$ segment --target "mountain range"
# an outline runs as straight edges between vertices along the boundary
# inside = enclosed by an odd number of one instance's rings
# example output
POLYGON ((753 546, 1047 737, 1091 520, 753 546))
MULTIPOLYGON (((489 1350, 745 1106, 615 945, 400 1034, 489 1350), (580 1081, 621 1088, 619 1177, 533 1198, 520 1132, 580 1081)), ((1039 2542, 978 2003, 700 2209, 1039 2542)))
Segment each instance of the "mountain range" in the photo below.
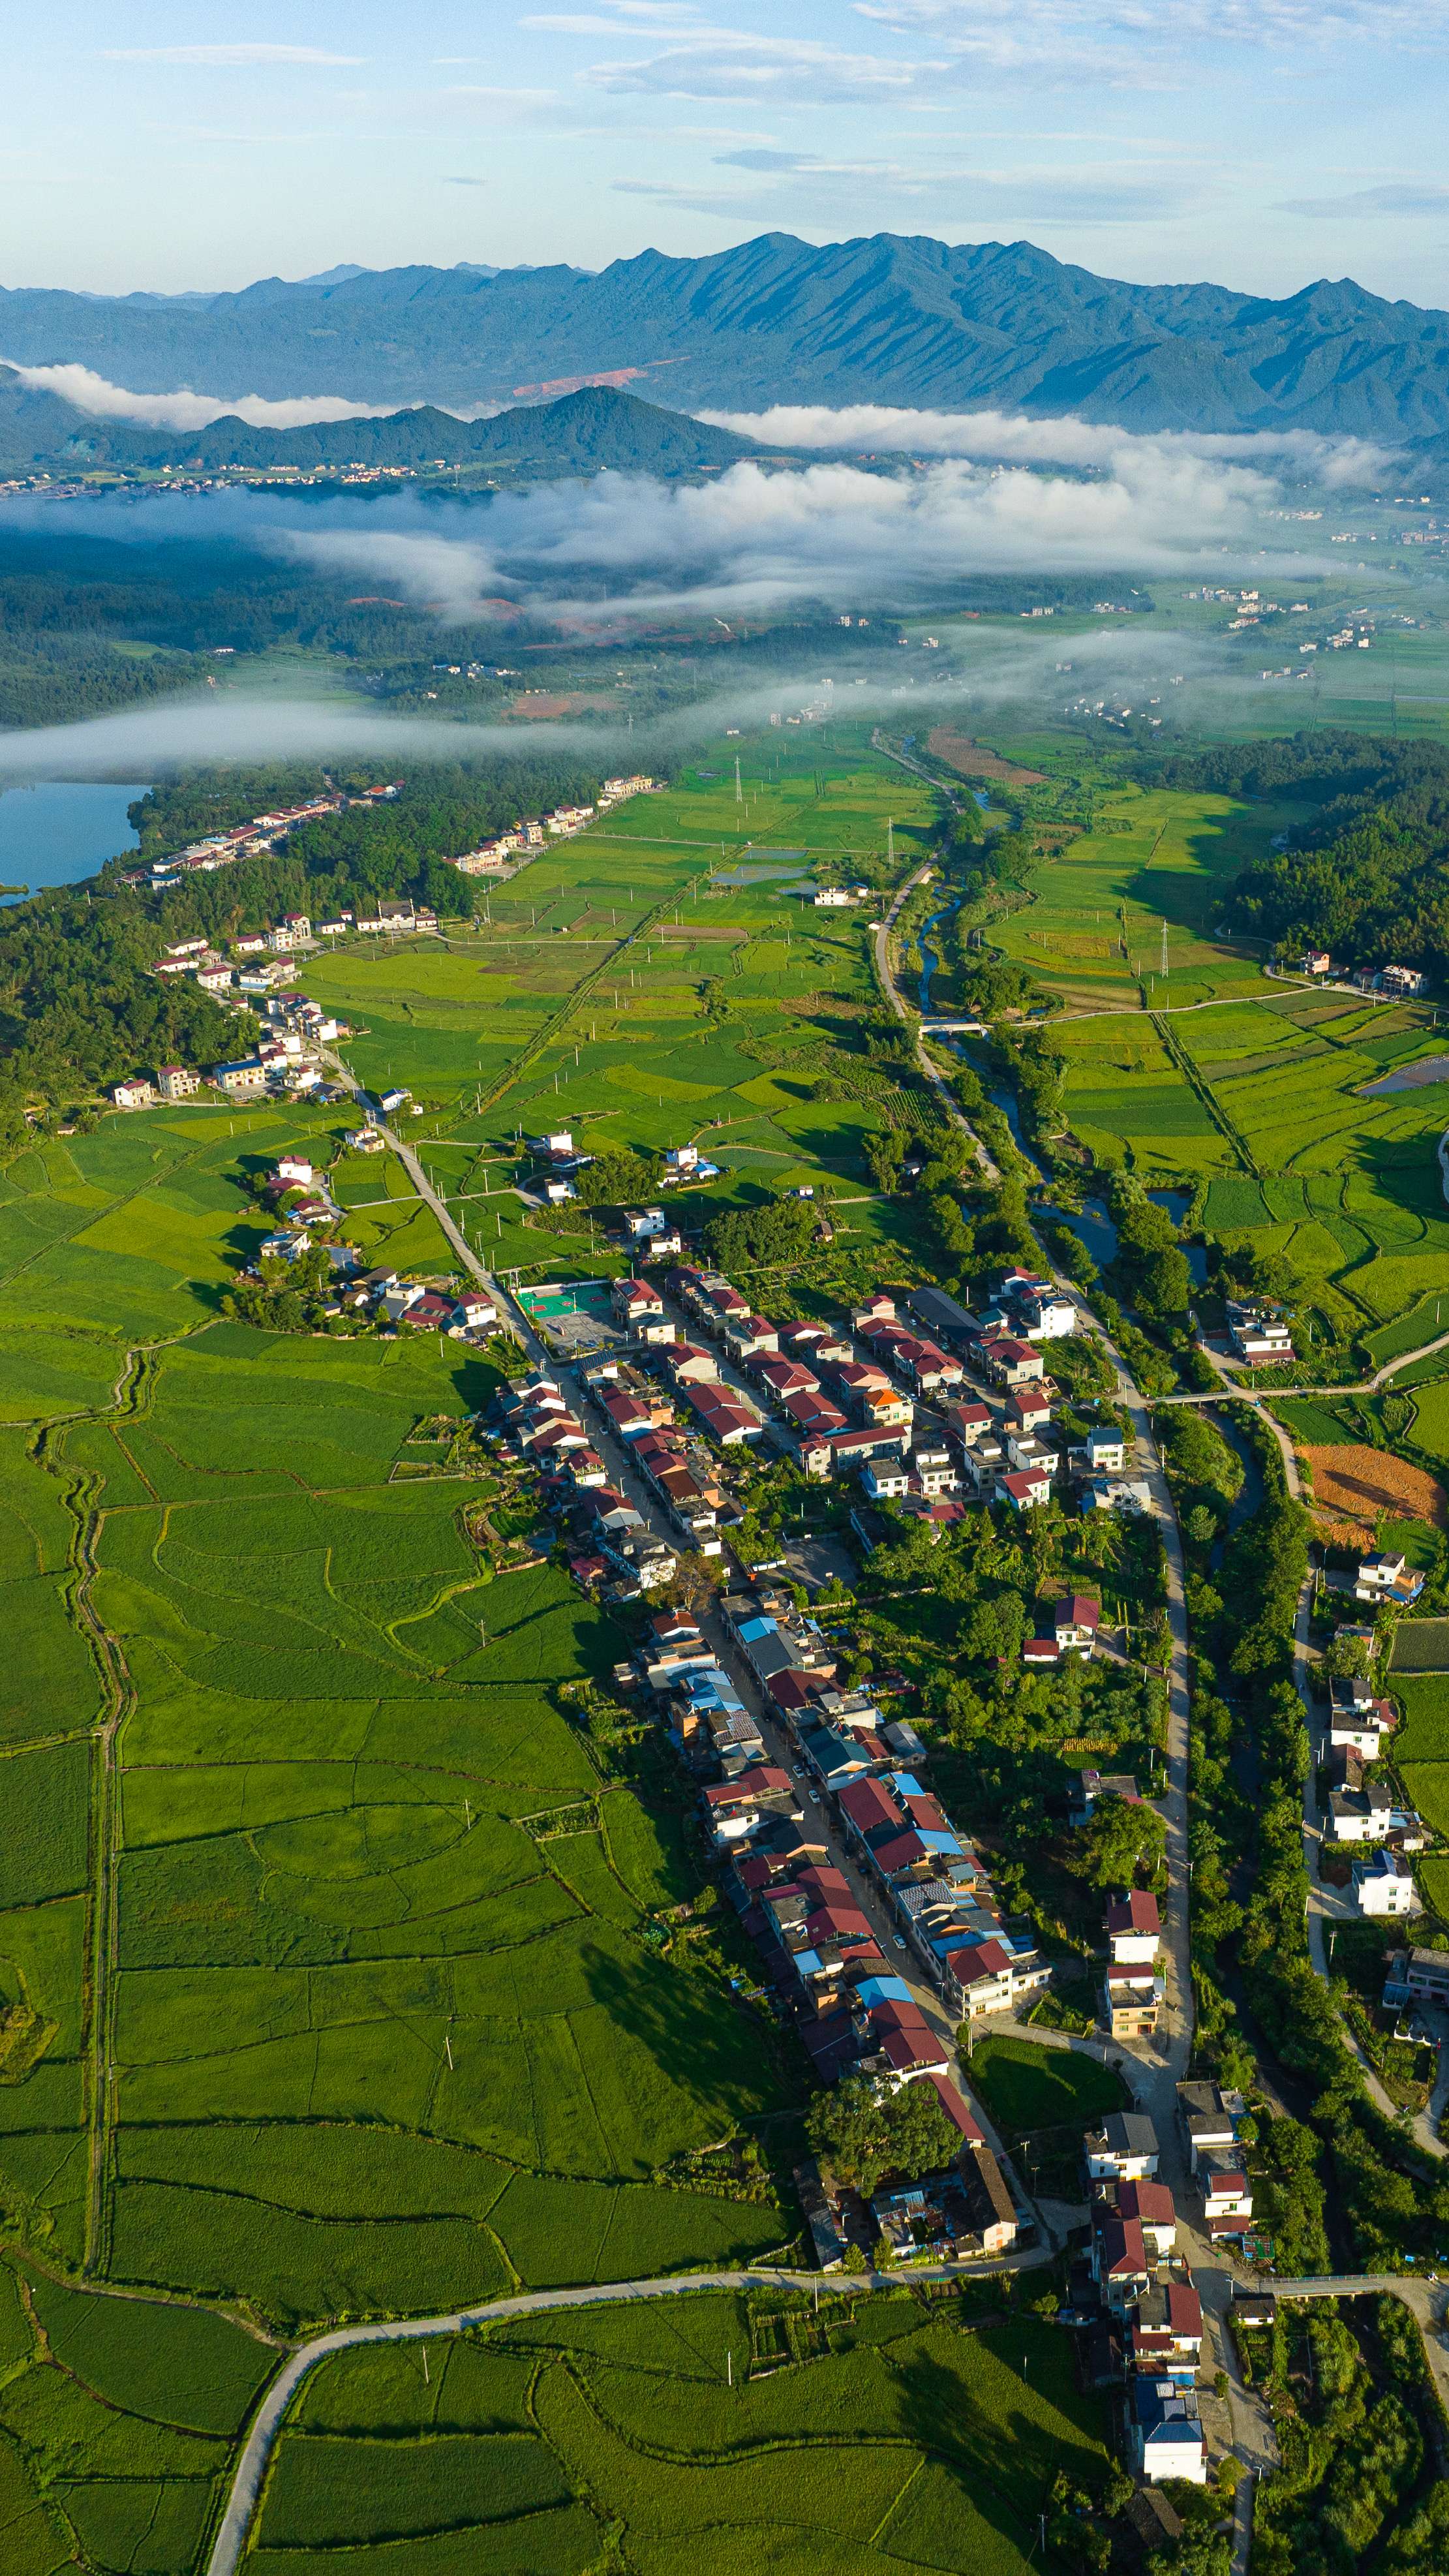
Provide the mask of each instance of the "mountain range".
POLYGON ((667 476, 722 469, 757 451, 751 440, 607 387, 586 387, 551 403, 518 406, 481 421, 464 421, 428 405, 381 417, 361 417, 282 430, 252 426, 231 415, 202 429, 177 433, 129 422, 94 418, 49 391, 28 387, 12 368, 0 366, 0 462, 14 469, 42 464, 51 470, 101 465, 189 470, 371 467, 494 466, 511 480, 543 479, 612 469, 667 476))
POLYGON ((877 402, 946 408, 1000 406, 1114 422, 1133 429, 1253 430, 1290 428, 1417 442, 1449 432, 1449 314, 1374 297, 1350 281, 1318 281, 1285 300, 1254 297, 1212 284, 1141 286, 1100 278, 1025 243, 964 245, 889 234, 818 246, 775 232, 711 256, 679 259, 651 250, 591 273, 570 266, 339 271, 295 283, 269 278, 238 292, 111 297, 41 289, 0 290, 0 356, 22 365, 80 362, 134 391, 203 390, 219 397, 339 395, 364 403, 484 405, 550 395, 605 375, 679 407, 755 408, 775 402, 877 402))

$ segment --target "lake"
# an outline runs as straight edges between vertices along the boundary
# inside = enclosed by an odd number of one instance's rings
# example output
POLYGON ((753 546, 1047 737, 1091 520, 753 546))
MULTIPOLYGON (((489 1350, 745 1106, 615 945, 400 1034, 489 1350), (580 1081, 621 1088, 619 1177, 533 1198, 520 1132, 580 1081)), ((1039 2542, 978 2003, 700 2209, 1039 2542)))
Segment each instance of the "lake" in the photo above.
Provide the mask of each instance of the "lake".
POLYGON ((0 886, 37 888, 76 883, 94 874, 108 858, 138 848, 137 836, 127 818, 127 807, 145 792, 147 783, 111 784, 59 782, 9 788, 0 793, 0 886))

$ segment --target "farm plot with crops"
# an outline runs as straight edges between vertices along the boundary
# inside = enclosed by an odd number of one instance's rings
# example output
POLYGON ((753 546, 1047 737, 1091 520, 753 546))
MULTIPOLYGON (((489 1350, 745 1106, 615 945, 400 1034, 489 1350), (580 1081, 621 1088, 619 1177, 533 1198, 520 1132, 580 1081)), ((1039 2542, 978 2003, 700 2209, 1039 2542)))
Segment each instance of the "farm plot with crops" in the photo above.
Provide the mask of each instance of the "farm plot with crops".
POLYGON ((617 1634, 551 1565, 498 1576, 468 1535, 462 1482, 388 1482, 420 1421, 465 1418, 491 1399, 497 1375, 463 1343, 268 1333, 215 1317, 226 1266, 266 1217, 238 1192, 237 1172, 299 1142, 330 1153, 340 1121, 271 1110, 145 1116, 20 1158, 0 1214, 9 1429, 0 1429, 0 1572, 11 1652, 0 1692, 6 1811, 0 1843, 0 2005, 25 2025, 0 2094, 0 2192, 14 2236, 50 2269, 49 2361, 7 2391, 0 2440, 0 2508, 31 2554, 162 2571, 197 2564, 236 2422, 225 2365, 232 2309, 285 2334, 337 2316, 453 2305, 527 2280, 572 2281, 746 2260, 786 2244, 795 2223, 764 2185, 745 2198, 662 2178, 706 2146, 796 2102, 800 2077, 706 1950, 668 1960, 644 1929, 700 1886, 683 1814, 605 1780, 560 1691, 602 1673, 620 1652, 617 1634), (127 2319, 187 2317, 222 2340, 206 2353, 157 2330, 131 2368, 115 2339, 127 2319), (76 2430, 75 2382, 143 2428, 76 2430), (151 2295, 142 2307, 64 2287, 86 2276, 151 2295))
POLYGON ((1249 809, 1223 796, 1129 789, 1105 799, 1101 823, 1033 871, 1031 903, 998 928, 1000 944, 1076 1011, 1137 1011, 1147 999, 1181 1006, 1253 989, 1257 982, 1256 952, 1235 953, 1213 937, 1226 886, 1249 858, 1263 851, 1285 818, 1269 805, 1249 809), (1167 925, 1168 975, 1161 974, 1163 923, 1167 925))
POLYGON ((967 2299, 930 2316, 906 2293, 820 2304, 764 2292, 539 2317, 435 2346, 426 2382, 419 2355, 353 2352, 321 2367, 298 2396, 267 2485, 252 2563, 272 2576, 361 2567, 363 2549, 386 2540, 409 2567, 581 2568, 612 2529, 629 2564, 653 2576, 754 2562, 802 2576, 846 2565, 865 2571, 921 2566, 1023 2576, 1054 2474, 1064 2467, 1091 2492, 1106 2472, 1104 2407, 1074 2390, 1064 2339, 1030 2319, 1007 2330, 967 2299))

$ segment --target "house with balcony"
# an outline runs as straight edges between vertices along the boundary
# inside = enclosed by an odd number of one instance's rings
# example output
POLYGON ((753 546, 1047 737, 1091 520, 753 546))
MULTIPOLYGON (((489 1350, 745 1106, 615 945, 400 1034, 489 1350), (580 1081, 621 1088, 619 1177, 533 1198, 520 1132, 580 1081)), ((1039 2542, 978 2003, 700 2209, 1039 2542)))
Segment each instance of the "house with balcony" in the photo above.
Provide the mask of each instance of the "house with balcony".
POLYGON ((1105 2306, 1115 2315, 1124 2315, 1150 2287, 1153 2269, 1139 2221, 1122 2218, 1116 2211, 1099 2204, 1094 2210, 1089 2261, 1105 2306))
POLYGON ((1190 2389, 1195 2383, 1204 2337, 1203 2315, 1199 2293, 1190 2278, 1154 2280, 1137 2300, 1129 2331, 1128 2350, 1133 2371, 1167 2379, 1190 2389))
POLYGON ((1360 1559, 1355 1577, 1354 1597, 1361 1602, 1386 1603, 1396 1607, 1409 1607, 1416 1601, 1424 1585, 1424 1575, 1410 1568, 1402 1551, 1377 1550, 1360 1559))
POLYGON ((1393 1729, 1398 1719, 1392 1702, 1378 1696, 1371 1682, 1364 1678, 1333 1679, 1330 1684, 1329 1744, 1333 1751, 1349 1750, 1368 1763, 1379 1760, 1383 1735, 1393 1729))
POLYGON ((1148 1891, 1134 1890, 1108 1906, 1105 1920, 1109 1947, 1109 1965, 1103 1993, 1103 2017, 1113 2038, 1139 2038, 1155 2032, 1165 2000, 1165 1980, 1160 1970, 1161 1930, 1157 1899, 1148 1891))

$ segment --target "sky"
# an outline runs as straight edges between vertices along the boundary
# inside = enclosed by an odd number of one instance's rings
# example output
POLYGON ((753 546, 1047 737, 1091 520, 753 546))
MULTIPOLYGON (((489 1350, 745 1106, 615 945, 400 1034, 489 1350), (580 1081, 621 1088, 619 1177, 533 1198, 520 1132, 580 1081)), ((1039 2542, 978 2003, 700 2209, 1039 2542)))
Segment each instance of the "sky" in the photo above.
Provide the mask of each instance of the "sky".
POLYGON ((247 10, 135 0, 123 11, 81 0, 61 15, 28 11, 7 36, 7 111, 0 139, 0 285, 164 292, 237 287, 269 274, 300 278, 338 264, 571 263, 592 269, 650 247, 695 256, 777 229, 817 242, 888 230, 966 241, 1025 239, 1101 273, 1144 282, 1205 279, 1277 296, 1327 274, 1426 305, 1449 303, 1449 180, 1441 147, 1449 89, 1449 0, 693 0, 586 0, 580 8, 519 7, 514 0, 297 0, 247 10))

